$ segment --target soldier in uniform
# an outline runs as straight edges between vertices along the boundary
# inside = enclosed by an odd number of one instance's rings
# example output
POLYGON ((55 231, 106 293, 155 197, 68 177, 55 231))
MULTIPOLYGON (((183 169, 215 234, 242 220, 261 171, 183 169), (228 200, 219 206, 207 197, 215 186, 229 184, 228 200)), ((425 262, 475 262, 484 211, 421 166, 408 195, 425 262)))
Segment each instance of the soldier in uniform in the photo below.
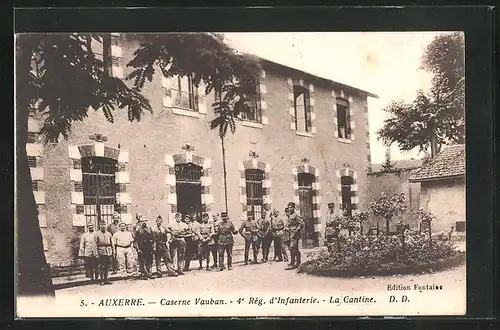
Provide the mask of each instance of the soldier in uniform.
POLYGON ((188 231, 188 227, 186 223, 182 222, 182 216, 180 213, 176 213, 175 218, 175 222, 169 224, 168 230, 172 233, 170 244, 171 259, 176 263, 176 271, 178 275, 184 275, 183 268, 184 270, 184 260, 185 256, 186 242, 184 236, 188 231))
MULTIPOLYGON (((283 239, 282 250, 283 260, 288 263, 288 256, 290 253, 290 237, 289 222, 290 222, 289 218, 290 216, 288 208, 285 208, 284 211, 285 217, 283 233, 283 239)), ((292 263, 291 261, 288 265, 290 266, 292 263)))
POLYGON ((184 271, 190 271, 190 263, 192 259, 197 259, 198 247, 198 239, 197 235, 198 227, 199 223, 193 219, 193 217, 189 214, 185 214, 185 222, 187 225, 187 231, 184 236, 186 244, 185 260, 184 271))
POLYGON ((99 223, 100 230, 96 234, 96 241, 97 249, 99 260, 99 270, 101 281, 101 285, 111 284, 108 278, 108 276, 110 265, 110 259, 113 255, 112 244, 112 237, 110 233, 106 229, 106 222, 102 219, 99 223))
MULTIPOLYGON (((107 230, 112 236, 117 232, 119 231, 119 226, 120 218, 119 214, 115 213, 114 213, 112 217, 112 221, 113 222, 108 225, 107 230)), ((116 274, 118 269, 118 259, 117 261, 116 255, 112 255, 111 262, 112 274, 116 274)))
POLYGON ((121 272, 123 277, 127 274, 131 274, 133 270, 134 261, 133 250, 132 245, 134 240, 132 234, 126 230, 126 225, 123 221, 119 225, 120 230, 115 233, 112 237, 113 249, 114 255, 118 263, 118 268, 121 272))
POLYGON ((218 266, 218 238, 217 229, 221 221, 219 218, 219 214, 215 212, 212 216, 212 223, 214 231, 213 240, 214 238, 214 244, 211 248, 212 257, 214 261, 213 266, 212 264, 211 268, 217 268, 218 266))
POLYGON ((134 241, 135 248, 137 252, 139 261, 141 277, 146 280, 154 277, 151 273, 153 259, 154 243, 152 230, 148 227, 146 218, 143 215, 140 220, 140 227, 136 229, 134 241))
POLYGON ((254 218, 254 213, 251 211, 247 211, 247 220, 243 222, 238 231, 245 239, 245 250, 244 255, 245 261, 245 265, 248 265, 249 257, 249 250, 251 245, 253 252, 253 259, 251 262, 255 264, 259 262, 257 261, 258 253, 258 245, 259 241, 258 230, 258 225, 254 218))
POLYGON ((337 240, 340 229, 340 218, 342 215, 338 212, 336 212, 334 203, 328 203, 329 212, 328 217, 325 228, 325 238, 327 247, 329 252, 332 251, 337 240))
POLYGON ((268 260, 269 251, 272 239, 270 224, 270 220, 269 220, 266 215, 266 211, 265 213, 263 210, 261 219, 258 222, 258 229, 259 243, 261 244, 262 248, 262 262, 267 262, 268 260))
POLYGON ((288 205, 289 221, 290 245, 291 265, 286 270, 294 269, 299 267, 301 263, 301 254, 299 248, 299 244, 303 234, 304 227, 304 223, 301 217, 295 211, 295 203, 291 202, 288 205))
POLYGON ((169 238, 169 233, 166 227, 163 226, 163 218, 159 215, 156 219, 156 226, 152 229, 154 244, 154 250, 155 262, 158 278, 162 277, 161 265, 162 261, 164 262, 166 267, 168 276, 177 276, 177 273, 173 270, 171 257, 168 244, 169 238))
POLYGON ((277 209, 274 209, 271 215, 270 226, 271 238, 274 243, 274 260, 279 262, 283 261, 282 244, 283 246, 284 222, 282 218, 281 218, 277 209))
POLYGON ((223 271, 225 269, 224 264, 224 251, 227 255, 228 270, 232 270, 232 254, 234 241, 233 236, 239 232, 235 228, 233 223, 229 220, 226 212, 221 213, 222 220, 217 227, 218 243, 219 265, 219 271, 223 271))
POLYGON ((88 232, 83 233, 80 240, 80 244, 78 256, 84 259, 86 273, 86 277, 90 278, 93 282, 98 280, 99 274, 99 263, 97 247, 96 242, 96 234, 94 231, 94 224, 90 223, 87 226, 88 232))
POLYGON ((206 270, 210 270, 209 264, 210 258, 210 253, 215 245, 214 238, 213 239, 214 232, 214 228, 213 224, 209 223, 209 216, 207 213, 203 213, 202 218, 202 222, 199 227, 198 234, 199 247, 198 252, 199 261, 200 265, 200 269, 204 269, 202 264, 203 260, 206 260, 206 270))

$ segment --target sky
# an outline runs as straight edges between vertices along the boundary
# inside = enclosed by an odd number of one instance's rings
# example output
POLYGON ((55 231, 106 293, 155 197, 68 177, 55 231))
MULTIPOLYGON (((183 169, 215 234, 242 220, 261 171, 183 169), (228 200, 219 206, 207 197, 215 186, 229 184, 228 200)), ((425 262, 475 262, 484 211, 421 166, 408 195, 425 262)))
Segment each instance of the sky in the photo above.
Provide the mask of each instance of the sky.
MULTIPOLYGON (((424 71, 419 69, 421 57, 427 45, 437 36, 444 32, 301 32, 285 33, 224 33, 227 42, 240 51, 249 53, 342 83, 366 90, 379 96, 378 100, 370 97, 368 101, 372 163, 382 163, 385 158, 386 147, 378 141, 376 133, 382 126, 388 114, 381 109, 393 100, 412 101, 418 89, 428 90, 430 83, 430 75, 424 71)), ((424 157, 416 151, 401 152, 395 144, 391 147, 391 160, 418 158, 424 157)))

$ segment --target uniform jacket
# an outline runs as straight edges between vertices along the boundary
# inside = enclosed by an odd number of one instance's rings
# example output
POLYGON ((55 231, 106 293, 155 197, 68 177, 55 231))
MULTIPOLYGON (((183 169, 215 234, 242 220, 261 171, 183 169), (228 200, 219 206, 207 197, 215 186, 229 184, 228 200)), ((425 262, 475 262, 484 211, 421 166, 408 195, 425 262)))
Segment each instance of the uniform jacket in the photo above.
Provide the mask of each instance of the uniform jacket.
POLYGON ((299 215, 295 213, 290 216, 290 217, 288 226, 290 235, 290 240, 299 240, 301 239, 304 227, 304 223, 300 215, 299 215))
POLYGON ((267 219, 262 219, 258 221, 258 233, 261 238, 268 237, 271 231, 271 225, 270 220, 266 218, 267 219))
POLYGON ((157 250, 162 250, 162 251, 167 249, 167 244, 169 236, 167 228, 165 226, 161 225, 160 227, 156 226, 152 228, 153 239, 154 243, 154 248, 157 250))
POLYGON ((208 223, 203 223, 199 225, 198 236, 201 242, 207 243, 210 245, 214 244, 215 242, 213 238, 214 231, 214 227, 212 224, 208 223))
POLYGON ((255 238, 258 233, 259 228, 258 223, 254 220, 245 220, 239 229, 239 233, 247 240, 255 239, 255 238))
POLYGON ((97 231, 95 235, 96 239, 97 249, 99 256, 109 256, 113 255, 112 244, 112 235, 107 231, 103 232, 99 231, 97 231))
POLYGON ((154 239, 152 230, 148 227, 144 228, 141 227, 137 229, 136 230, 134 242, 135 247, 143 252, 149 252, 153 251, 154 247, 154 239))
POLYGON ((98 256, 96 240, 95 236, 95 232, 86 232, 81 236, 78 256, 83 257, 96 257, 98 256))
POLYGON ((285 222, 284 222, 282 217, 280 216, 276 217, 272 217, 270 223, 271 231, 273 235, 279 237, 279 236, 283 236, 284 232, 285 222))
POLYGON ((236 230, 233 223, 229 220, 225 221, 227 222, 221 221, 219 224, 217 228, 218 240, 218 244, 221 245, 227 245, 232 244, 234 243, 233 234, 236 233, 236 230))
POLYGON ((186 233, 187 233, 189 229, 187 224, 181 221, 182 222, 173 221, 175 222, 170 223, 168 228, 172 233, 172 238, 178 240, 184 240, 184 237, 186 233))

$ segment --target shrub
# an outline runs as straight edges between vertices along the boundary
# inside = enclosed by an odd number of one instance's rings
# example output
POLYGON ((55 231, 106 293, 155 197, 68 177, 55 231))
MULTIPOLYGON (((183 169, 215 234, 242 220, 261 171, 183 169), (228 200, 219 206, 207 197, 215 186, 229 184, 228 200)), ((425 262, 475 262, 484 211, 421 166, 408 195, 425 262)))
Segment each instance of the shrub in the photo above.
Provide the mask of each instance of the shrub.
POLYGON ((384 218, 386 221, 386 233, 389 233, 389 224, 392 219, 398 215, 403 213, 406 211, 407 207, 405 196, 403 193, 399 194, 395 194, 389 197, 384 193, 382 193, 380 198, 374 200, 370 204, 370 209, 374 215, 384 218))
POLYGON ((375 274, 387 272, 393 269, 405 269, 404 272, 420 269, 424 266, 445 262, 459 256, 460 252, 455 250, 452 243, 443 236, 432 238, 432 244, 428 235, 415 231, 405 230, 405 242, 403 246, 400 235, 355 235, 347 237, 339 237, 340 243, 340 250, 321 254, 318 258, 308 261, 301 265, 300 271, 308 273, 323 273, 345 271, 366 274, 375 274))

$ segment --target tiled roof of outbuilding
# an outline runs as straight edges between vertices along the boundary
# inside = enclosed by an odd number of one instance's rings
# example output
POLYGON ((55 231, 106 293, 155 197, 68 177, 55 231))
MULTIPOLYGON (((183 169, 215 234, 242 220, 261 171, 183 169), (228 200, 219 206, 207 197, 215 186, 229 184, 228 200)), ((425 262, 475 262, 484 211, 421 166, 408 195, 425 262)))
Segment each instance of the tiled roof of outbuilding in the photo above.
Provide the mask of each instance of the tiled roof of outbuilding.
POLYGON ((415 170, 409 178, 410 181, 414 182, 434 180, 465 175, 465 145, 461 144, 447 147, 443 150, 434 158, 420 168, 415 170))

